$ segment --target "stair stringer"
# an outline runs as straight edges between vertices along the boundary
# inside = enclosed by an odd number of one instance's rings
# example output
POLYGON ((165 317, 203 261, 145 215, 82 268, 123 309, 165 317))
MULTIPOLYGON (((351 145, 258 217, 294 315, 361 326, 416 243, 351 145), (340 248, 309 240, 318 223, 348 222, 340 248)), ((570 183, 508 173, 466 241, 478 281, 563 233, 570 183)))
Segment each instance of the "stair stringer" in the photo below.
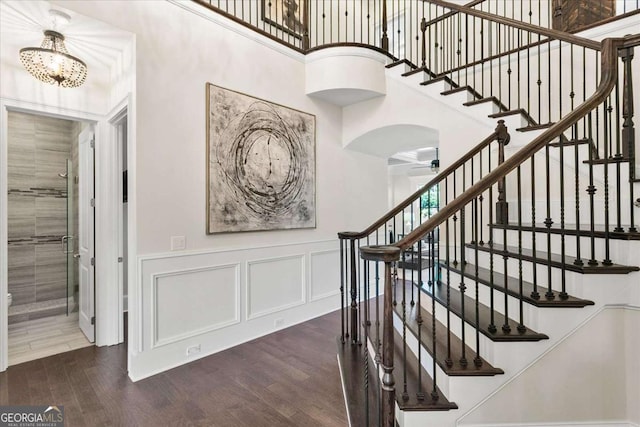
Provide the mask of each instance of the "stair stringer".
MULTIPOLYGON (((544 363, 544 356, 550 352, 579 330, 592 318, 609 307, 640 307, 640 272, 614 276, 601 274, 587 275, 567 271, 567 285, 569 294, 594 301, 594 305, 581 308, 539 308, 525 304, 525 323, 537 331, 549 335, 549 339, 537 342, 494 342, 481 335, 481 354, 491 364, 504 370, 505 374, 492 377, 448 377, 437 367, 438 385, 448 399, 458 404, 459 410, 445 412, 416 412, 402 411, 398 412, 399 425, 409 427, 427 425, 435 425, 444 427, 460 425, 462 419, 529 369, 536 363, 544 363)), ((615 241, 616 251, 622 258, 614 261, 633 265, 633 254, 640 252, 640 241, 615 241)), ((423 365, 432 376, 431 359, 423 350, 423 365)), ((417 342, 408 331, 408 348, 415 353, 417 349, 417 342)), ((431 308, 430 300, 423 297, 423 307, 430 312, 431 308)), ((395 327, 402 333, 401 321, 396 316, 395 327)), ((467 328, 467 337, 473 337, 472 328, 467 328)), ((469 293, 472 297, 473 284, 469 284, 469 293)), ((460 336, 459 328, 454 328, 456 335, 460 336)), ((442 307, 437 307, 437 312, 442 313, 442 307)), ((515 318, 517 311, 509 316, 515 318)))
MULTIPOLYGON (((492 102, 488 102, 465 107, 463 103, 474 99, 468 91, 463 91, 449 95, 441 95, 441 93, 452 88, 450 84, 444 81, 435 82, 424 86, 420 84, 428 79, 426 73, 422 72, 403 77, 404 70, 398 67, 394 67, 387 70, 387 85, 392 81, 398 82, 432 100, 439 105, 444 105, 455 111, 461 117, 467 117, 492 130, 495 129, 498 119, 488 117, 488 115, 498 112, 497 105, 492 102)), ((545 131, 545 129, 527 132, 519 132, 515 130, 526 125, 523 115, 515 114, 502 117, 511 135, 511 143, 515 146, 524 146, 545 131)), ((474 131, 475 137, 470 141, 462 141, 461 144, 466 143, 464 153, 474 146, 478 141, 480 133, 474 131)))
MULTIPOLYGON (((356 149, 369 154, 375 154, 351 144, 374 130, 393 126, 404 125, 418 126, 436 131, 440 149, 441 158, 444 163, 444 155, 453 160, 463 154, 493 132, 496 126, 496 121, 489 122, 472 115, 460 115, 459 111, 437 99, 426 96, 417 88, 413 88, 407 85, 401 80, 390 78, 387 73, 387 92, 385 96, 363 101, 342 108, 343 125, 342 132, 343 147, 356 149)), ((397 151, 407 151, 419 147, 413 147, 397 151)), ((432 145, 427 140, 422 146, 432 145)))
POLYGON ((553 346, 536 357, 532 362, 457 420, 456 426, 513 426, 526 425, 520 420, 527 420, 526 426, 577 425, 608 425, 612 423, 621 423, 616 425, 632 425, 627 417, 626 404, 624 397, 629 388, 624 372, 616 372, 615 363, 625 357, 624 339, 633 333, 629 331, 640 327, 639 316, 634 316, 633 323, 608 319, 602 326, 602 316, 620 315, 627 311, 638 312, 640 307, 631 305, 605 305, 596 310, 569 333, 564 336, 553 346), (492 411, 499 416, 493 418, 486 413, 496 408, 496 401, 501 408, 507 408, 511 418, 499 411, 492 411), (524 388, 532 390, 538 397, 522 396, 524 388), (598 347, 588 345, 594 334, 598 337, 598 347), (603 359, 601 353, 609 353, 607 359, 603 359), (515 404, 514 400, 523 398, 522 402, 515 404), (617 341, 617 346, 613 349, 612 341, 617 341), (554 401, 562 404, 554 405, 549 402, 554 401), (553 371, 553 366, 563 366, 553 371), (547 370, 541 376, 539 370, 547 370), (516 418, 512 412, 518 412, 516 418))
MULTIPOLYGON (((423 86, 419 84, 429 79, 425 71, 406 76, 401 75, 408 71, 406 67, 396 66, 387 70, 387 87, 395 87, 391 82, 397 82, 433 101, 433 107, 428 110, 439 110, 442 105, 448 107, 446 113, 447 117, 451 110, 455 111, 460 119, 459 127, 464 127, 464 117, 489 129, 494 129, 498 119, 488 117, 488 115, 497 112, 497 107, 492 101, 471 106, 463 106, 464 102, 474 99, 468 90, 448 95, 440 95, 443 91, 451 89, 451 85, 443 81, 423 86)), ((474 132, 473 138, 467 139, 461 134, 444 135, 442 129, 448 125, 436 123, 436 129, 440 129, 440 147, 441 165, 445 165, 458 158, 477 143, 479 132, 474 132), (454 148, 446 141, 457 141, 454 148)), ((527 124, 525 118, 519 114, 502 117, 510 133, 511 141, 505 148, 505 154, 507 158, 542 134, 546 129, 524 132, 515 130, 527 124)), ((565 179, 565 222, 569 223, 574 221, 575 208, 574 189, 570 187, 575 178, 574 155, 574 147, 564 147, 565 179)), ((581 161, 588 160, 587 146, 579 147, 579 161, 582 166, 578 168, 580 181, 580 210, 585 213, 589 202, 584 188, 588 185, 588 166, 581 161)), ((604 166, 598 165, 593 167, 594 185, 601 190, 604 186, 604 166)), ((551 148, 549 157, 552 164, 551 173, 556 175, 560 162, 560 148, 551 148)), ((536 173, 543 172, 545 167, 543 156, 544 150, 537 154, 536 173)), ((629 201, 623 198, 622 203, 623 222, 628 222, 629 201)), ((552 216, 559 218, 560 204, 556 196, 552 201, 552 216)), ((513 199, 515 192, 514 179, 507 181, 507 197, 513 199)), ((623 163, 621 167, 621 180, 624 186, 628 181, 628 165, 623 163)), ((603 203, 604 191, 597 191, 594 199, 597 205, 603 203)), ((610 200, 614 200, 615 194, 614 180, 610 180, 610 200)), ((596 221, 603 224, 602 210, 596 210, 596 221)), ((544 212, 544 207, 539 200, 536 204, 536 212, 544 212)), ((510 203, 510 215, 516 216, 515 204, 510 203)), ((530 206, 530 201, 523 201, 523 206, 530 206)), ((525 165, 522 176, 528 176, 525 165)), ((609 165, 610 174, 616 165, 609 165)))

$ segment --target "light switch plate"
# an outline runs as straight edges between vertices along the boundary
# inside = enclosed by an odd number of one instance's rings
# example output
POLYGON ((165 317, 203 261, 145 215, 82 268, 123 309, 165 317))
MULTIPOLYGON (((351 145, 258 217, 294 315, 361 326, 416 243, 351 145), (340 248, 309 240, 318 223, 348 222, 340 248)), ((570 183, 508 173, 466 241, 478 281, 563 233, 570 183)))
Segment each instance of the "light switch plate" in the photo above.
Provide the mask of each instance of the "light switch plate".
POLYGON ((184 250, 186 247, 186 240, 185 236, 172 236, 171 239, 171 250, 173 251, 180 250, 184 250))

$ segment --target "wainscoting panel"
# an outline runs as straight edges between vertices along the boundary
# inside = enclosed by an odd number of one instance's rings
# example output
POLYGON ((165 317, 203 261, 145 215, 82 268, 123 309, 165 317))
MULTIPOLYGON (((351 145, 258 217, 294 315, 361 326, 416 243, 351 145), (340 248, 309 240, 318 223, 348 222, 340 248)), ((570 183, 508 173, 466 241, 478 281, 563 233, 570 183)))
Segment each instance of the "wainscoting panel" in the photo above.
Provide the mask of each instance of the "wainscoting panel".
POLYGON ((153 305, 155 315, 154 330, 154 347, 165 345, 190 337, 235 324, 240 321, 240 264, 227 265, 164 273, 154 275, 153 305))
POLYGON ((247 320, 252 319, 299 305, 304 304, 306 283, 305 276, 305 255, 294 255, 290 256, 252 261, 247 262, 247 320))
POLYGON ((169 252, 138 257, 139 278, 137 284, 130 284, 129 303, 137 308, 138 315, 129 317, 130 378, 135 381, 324 314, 339 308, 340 299, 328 297, 339 293, 340 281, 338 240, 327 240, 246 248, 169 252))
POLYGON ((310 301, 314 301, 332 296, 339 295, 339 287, 334 286, 339 281, 339 277, 334 276, 336 272, 335 266, 339 264, 340 260, 339 255, 339 250, 327 250, 325 251, 312 252, 310 255, 310 301))

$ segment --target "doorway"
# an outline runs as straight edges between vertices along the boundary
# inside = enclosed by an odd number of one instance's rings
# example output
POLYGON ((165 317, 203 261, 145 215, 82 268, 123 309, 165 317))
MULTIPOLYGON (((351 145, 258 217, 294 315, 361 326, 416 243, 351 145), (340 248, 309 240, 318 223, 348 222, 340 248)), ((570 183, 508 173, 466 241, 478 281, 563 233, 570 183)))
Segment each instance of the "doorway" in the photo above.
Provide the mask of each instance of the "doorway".
POLYGON ((9 366, 42 357, 91 345, 94 339, 93 326, 82 330, 80 326, 81 312, 93 309, 93 300, 87 305, 87 298, 93 299, 93 281, 89 275, 80 276, 82 256, 78 251, 89 237, 92 254, 94 223, 79 208, 88 194, 93 194, 93 156, 91 152, 90 173, 87 168, 86 153, 82 154, 80 141, 92 132, 89 122, 69 120, 18 111, 8 111, 8 140, 7 152, 8 228, 8 291, 10 295, 8 311, 8 346, 9 366))

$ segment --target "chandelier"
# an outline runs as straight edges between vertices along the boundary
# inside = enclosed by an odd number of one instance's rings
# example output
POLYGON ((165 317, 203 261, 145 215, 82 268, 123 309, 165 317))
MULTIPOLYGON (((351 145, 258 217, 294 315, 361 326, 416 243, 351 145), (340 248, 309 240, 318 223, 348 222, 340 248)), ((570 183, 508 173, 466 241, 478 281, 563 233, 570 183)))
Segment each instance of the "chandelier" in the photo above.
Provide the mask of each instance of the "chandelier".
MULTIPOLYGON (((44 33, 44 39, 40 47, 28 47, 20 50, 20 60, 27 71, 32 75, 43 82, 54 84, 64 87, 77 87, 83 84, 87 75, 87 66, 83 61, 69 54, 64 44, 64 37, 60 32, 52 30, 46 30, 44 33)), ((68 16, 58 11, 50 11, 55 23, 57 19, 64 18, 68 19, 68 16)))

